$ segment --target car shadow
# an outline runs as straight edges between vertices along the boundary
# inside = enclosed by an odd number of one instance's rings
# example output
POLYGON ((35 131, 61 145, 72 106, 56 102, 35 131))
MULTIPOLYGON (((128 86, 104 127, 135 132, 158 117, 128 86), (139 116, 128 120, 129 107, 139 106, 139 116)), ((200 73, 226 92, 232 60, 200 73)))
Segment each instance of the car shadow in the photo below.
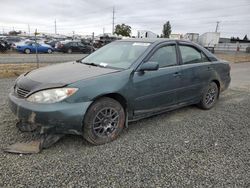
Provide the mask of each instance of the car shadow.
MULTIPOLYGON (((158 122, 159 120, 163 121, 167 121, 170 118, 174 119, 173 118, 181 116, 181 114, 186 113, 184 112, 192 110, 194 111, 198 111, 202 110, 196 107, 198 106, 194 105, 190 105, 192 106, 189 106, 163 113, 156 115, 151 116, 143 119, 128 123, 128 128, 125 128, 122 133, 118 138, 121 142, 124 142, 120 140, 127 138, 130 134, 131 135, 133 131, 138 131, 139 129, 152 128, 155 126, 155 122, 158 122)), ((57 143, 50 148, 48 149, 52 149, 55 147, 59 147, 64 150, 64 149, 69 148, 74 149, 78 149, 83 147, 88 148, 95 147, 94 145, 88 142, 80 135, 65 135, 64 137, 60 139, 57 143)), ((106 143, 108 144, 103 144, 105 145, 110 144, 112 143, 106 143)), ((116 142, 118 140, 116 140, 112 142, 116 142)))

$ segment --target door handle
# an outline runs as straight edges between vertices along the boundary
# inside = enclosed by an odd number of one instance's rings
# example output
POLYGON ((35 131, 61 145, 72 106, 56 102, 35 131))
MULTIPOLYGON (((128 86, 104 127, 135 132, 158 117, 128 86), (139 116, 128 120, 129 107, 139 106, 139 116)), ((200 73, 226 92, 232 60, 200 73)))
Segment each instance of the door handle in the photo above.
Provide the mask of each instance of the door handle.
POLYGON ((180 72, 176 72, 172 75, 175 77, 180 77, 181 75, 181 73, 180 72))

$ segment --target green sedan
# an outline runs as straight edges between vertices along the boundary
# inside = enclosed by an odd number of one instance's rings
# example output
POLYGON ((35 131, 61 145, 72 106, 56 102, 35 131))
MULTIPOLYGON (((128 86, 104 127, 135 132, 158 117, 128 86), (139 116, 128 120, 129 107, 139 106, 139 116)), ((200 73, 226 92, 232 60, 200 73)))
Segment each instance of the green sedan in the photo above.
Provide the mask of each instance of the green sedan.
POLYGON ((228 63, 219 59, 202 47, 189 41, 161 39, 131 39, 112 42, 96 51, 81 60, 49 66, 28 72, 18 77, 9 96, 10 109, 19 117, 19 124, 33 128, 28 130, 39 130, 41 134, 73 134, 82 135, 86 140, 95 145, 102 144, 112 141, 118 137, 129 122, 133 121, 189 105, 196 104, 203 109, 207 110, 212 108, 216 103, 221 92, 228 88, 230 81, 230 67, 228 63))

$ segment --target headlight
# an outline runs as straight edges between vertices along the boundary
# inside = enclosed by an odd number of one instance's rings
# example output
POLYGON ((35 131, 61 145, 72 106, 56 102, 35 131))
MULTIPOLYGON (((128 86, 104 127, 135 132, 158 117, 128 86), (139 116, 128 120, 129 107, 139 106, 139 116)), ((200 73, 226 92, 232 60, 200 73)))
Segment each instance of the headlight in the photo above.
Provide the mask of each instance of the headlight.
POLYGON ((27 98, 27 101, 37 103, 53 103, 61 101, 74 94, 78 89, 76 88, 58 88, 54 89, 50 89, 37 92, 33 94, 27 98))

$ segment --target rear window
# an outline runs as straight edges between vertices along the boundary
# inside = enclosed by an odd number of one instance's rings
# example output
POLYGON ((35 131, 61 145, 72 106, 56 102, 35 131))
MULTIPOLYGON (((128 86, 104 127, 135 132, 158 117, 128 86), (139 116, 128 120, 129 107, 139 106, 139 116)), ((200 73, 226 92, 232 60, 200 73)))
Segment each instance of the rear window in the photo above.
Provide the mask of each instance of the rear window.
POLYGON ((183 64, 187 64, 200 63, 209 61, 207 57, 201 52, 199 51, 195 48, 190 46, 181 45, 179 46, 180 50, 183 64))

